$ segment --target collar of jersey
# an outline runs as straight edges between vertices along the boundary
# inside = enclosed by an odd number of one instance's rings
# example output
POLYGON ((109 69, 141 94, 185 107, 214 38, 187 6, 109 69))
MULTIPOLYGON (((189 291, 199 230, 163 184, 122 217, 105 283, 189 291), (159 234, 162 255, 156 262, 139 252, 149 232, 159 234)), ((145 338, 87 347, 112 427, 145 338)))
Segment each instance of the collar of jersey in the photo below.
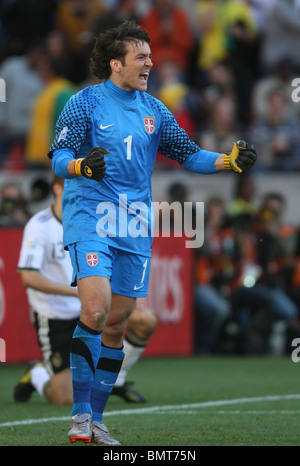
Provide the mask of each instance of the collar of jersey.
POLYGON ((111 95, 117 99, 127 103, 133 102, 134 101, 136 97, 137 91, 130 91, 120 88, 114 84, 111 80, 107 79, 104 83, 104 85, 106 89, 111 95))

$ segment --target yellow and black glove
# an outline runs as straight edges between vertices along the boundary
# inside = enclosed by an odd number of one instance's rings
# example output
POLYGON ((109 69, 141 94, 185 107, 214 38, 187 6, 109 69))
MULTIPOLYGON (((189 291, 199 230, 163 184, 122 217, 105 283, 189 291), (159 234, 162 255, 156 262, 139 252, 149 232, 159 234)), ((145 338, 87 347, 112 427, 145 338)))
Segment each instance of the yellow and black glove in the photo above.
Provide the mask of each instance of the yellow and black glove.
POLYGON ((76 159, 75 164, 75 173, 79 176, 84 176, 84 177, 98 181, 100 181, 104 178, 106 171, 106 164, 104 156, 109 154, 110 152, 106 149, 97 145, 96 147, 92 148, 86 157, 82 158, 76 159))
POLYGON ((242 140, 233 143, 233 148, 231 153, 226 153, 224 160, 224 168, 228 170, 233 170, 239 173, 243 173, 249 170, 254 164, 256 162, 257 156, 255 147, 251 144, 249 144, 242 140))

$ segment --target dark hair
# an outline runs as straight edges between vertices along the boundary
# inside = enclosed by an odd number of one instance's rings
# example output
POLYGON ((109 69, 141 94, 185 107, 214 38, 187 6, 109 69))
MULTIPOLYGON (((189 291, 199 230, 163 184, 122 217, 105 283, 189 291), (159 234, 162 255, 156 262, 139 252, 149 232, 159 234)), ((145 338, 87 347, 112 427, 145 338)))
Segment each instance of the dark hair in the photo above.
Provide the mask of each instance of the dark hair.
POLYGON ((133 43, 143 42, 150 43, 150 39, 146 31, 139 26, 134 20, 127 20, 117 27, 108 29, 98 35, 91 56, 91 67, 94 75, 101 80, 109 78, 111 72, 110 61, 113 59, 119 59, 124 65, 124 61, 127 51, 126 47, 128 42, 135 42, 133 43))
POLYGON ((286 199, 281 193, 273 191, 271 192, 267 192, 264 197, 263 202, 263 203, 267 203, 270 199, 274 199, 281 203, 283 205, 287 204, 286 203, 286 199))

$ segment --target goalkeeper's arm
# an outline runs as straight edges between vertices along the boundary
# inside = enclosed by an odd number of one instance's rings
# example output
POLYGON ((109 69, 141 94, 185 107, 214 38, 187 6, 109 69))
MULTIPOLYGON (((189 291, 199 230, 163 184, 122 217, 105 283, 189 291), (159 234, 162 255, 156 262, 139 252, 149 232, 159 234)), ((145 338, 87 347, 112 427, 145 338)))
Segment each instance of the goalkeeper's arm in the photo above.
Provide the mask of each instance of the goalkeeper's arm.
POLYGON ((244 141, 238 141, 233 144, 233 150, 229 153, 219 153, 208 151, 202 149, 195 153, 189 155, 182 165, 189 170, 196 173, 209 174, 226 170, 232 170, 239 173, 244 173, 252 167, 256 160, 256 151, 253 145, 248 144, 244 141))
POLYGON ((228 170, 232 170, 239 173, 244 173, 250 169, 254 164, 256 162, 257 156, 255 147, 251 144, 249 144, 242 140, 234 142, 232 151, 230 153, 226 153, 223 159, 223 169, 228 170))
POLYGON ((74 167, 77 176, 81 176, 98 181, 100 181, 104 178, 106 171, 106 164, 104 156, 109 154, 109 151, 102 147, 99 146, 92 148, 88 154, 85 158, 80 158, 76 159, 74 167))
POLYGON ((106 165, 104 156, 109 154, 109 151, 99 146, 92 148, 85 158, 80 158, 74 159, 75 151, 72 149, 63 149, 55 150, 52 159, 52 167, 55 174, 60 177, 65 178, 71 178, 81 176, 98 181, 100 181, 104 178, 106 171, 106 165))

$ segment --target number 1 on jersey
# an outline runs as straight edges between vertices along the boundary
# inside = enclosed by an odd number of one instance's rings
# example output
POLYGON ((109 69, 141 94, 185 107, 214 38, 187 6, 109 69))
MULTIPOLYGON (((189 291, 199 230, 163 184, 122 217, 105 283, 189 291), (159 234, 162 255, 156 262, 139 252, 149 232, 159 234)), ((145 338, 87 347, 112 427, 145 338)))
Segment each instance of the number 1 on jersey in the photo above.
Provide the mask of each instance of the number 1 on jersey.
POLYGON ((145 274, 148 262, 148 259, 144 262, 143 267, 143 272, 141 280, 140 284, 141 283, 143 283, 145 276, 145 274))
POLYGON ((129 135, 128 137, 124 139, 125 144, 126 142, 127 148, 127 160, 131 160, 131 156, 132 140, 132 135, 129 135))

